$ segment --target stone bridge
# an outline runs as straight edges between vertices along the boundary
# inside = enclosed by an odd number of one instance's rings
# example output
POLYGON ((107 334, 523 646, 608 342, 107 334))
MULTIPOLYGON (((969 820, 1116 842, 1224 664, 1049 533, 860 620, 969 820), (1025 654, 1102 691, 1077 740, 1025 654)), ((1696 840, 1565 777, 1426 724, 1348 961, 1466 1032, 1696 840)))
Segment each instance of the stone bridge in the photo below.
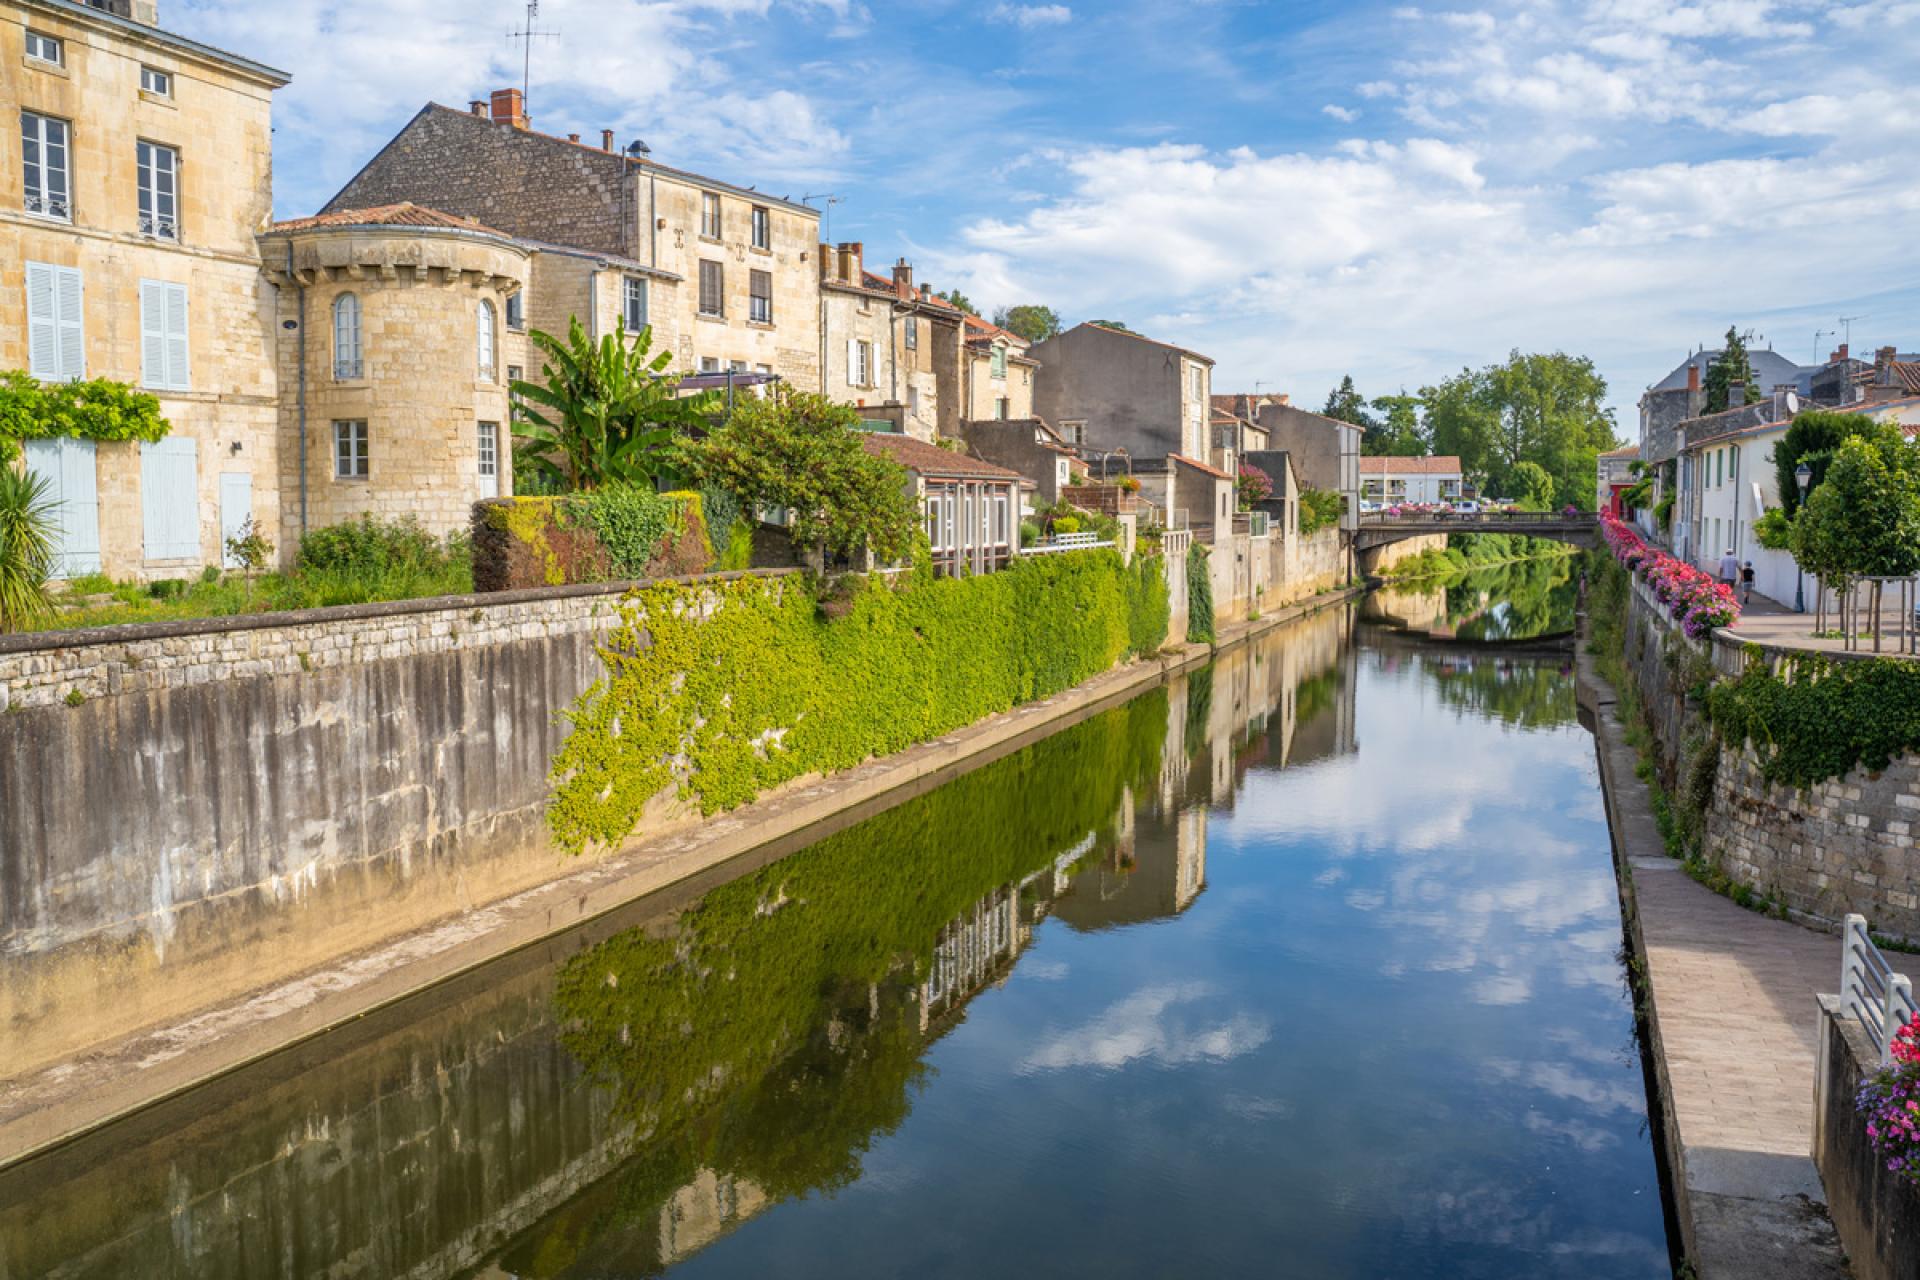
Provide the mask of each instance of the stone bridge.
POLYGON ((1488 512, 1475 515, 1416 513, 1389 516, 1381 513, 1363 513, 1353 536, 1354 550, 1362 553, 1411 538, 1460 533, 1496 532, 1554 539, 1580 546, 1597 545, 1598 517, 1591 513, 1564 514, 1535 512, 1488 512))

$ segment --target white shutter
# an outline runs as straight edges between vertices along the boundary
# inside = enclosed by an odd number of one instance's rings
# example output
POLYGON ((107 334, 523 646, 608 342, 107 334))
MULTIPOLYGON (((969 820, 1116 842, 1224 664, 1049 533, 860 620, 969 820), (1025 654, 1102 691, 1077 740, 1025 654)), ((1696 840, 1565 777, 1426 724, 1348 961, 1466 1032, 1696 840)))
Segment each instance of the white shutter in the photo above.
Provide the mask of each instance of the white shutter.
POLYGON ((166 307, 165 286, 162 282, 144 279, 139 282, 141 352, 141 386, 151 388, 163 388, 169 385, 167 375, 166 307))
POLYGON ((861 385, 858 368, 858 341, 850 338, 847 342, 847 380, 850 386, 861 385))
POLYGON ((29 356, 29 371, 33 377, 47 381, 57 380, 59 375, 59 353, 55 304, 54 268, 46 264, 27 261, 25 278, 29 356))
POLYGON ((168 284, 163 287, 165 309, 167 386, 177 390, 190 390, 188 308, 188 288, 182 284, 168 284))
POLYGON ((172 437, 142 445, 141 493, 145 556, 146 560, 197 559, 201 554, 196 464, 197 456, 196 442, 192 438, 172 437))
POLYGON ((59 379, 72 380, 85 378, 85 364, 83 318, 83 284, 81 272, 77 268, 53 268, 57 336, 59 356, 59 379))

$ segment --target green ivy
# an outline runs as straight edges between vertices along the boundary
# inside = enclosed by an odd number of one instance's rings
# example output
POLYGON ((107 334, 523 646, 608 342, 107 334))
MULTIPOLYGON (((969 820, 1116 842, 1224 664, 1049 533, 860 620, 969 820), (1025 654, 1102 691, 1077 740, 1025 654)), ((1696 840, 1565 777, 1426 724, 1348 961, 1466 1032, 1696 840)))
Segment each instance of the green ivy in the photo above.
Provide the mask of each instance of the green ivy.
POLYGON ((678 535, 683 525, 682 502, 649 489, 626 486, 611 486, 561 500, 566 508, 591 527, 617 572, 624 576, 640 577, 668 539, 678 535))
POLYGON ((1155 653, 1165 641, 1164 615, 1152 600, 1154 572, 1129 570, 1110 548, 1018 559, 1005 570, 985 576, 935 579, 924 565, 895 584, 878 575, 846 580, 829 590, 814 579, 797 577, 651 586, 626 597, 622 621, 601 651, 609 672, 567 713, 572 729, 551 767, 556 789, 548 819, 561 845, 576 852, 594 843, 616 845, 639 829, 648 801, 668 791, 709 814, 748 802, 765 789, 805 774, 837 771, 933 738, 999 711, 1068 689, 1132 654, 1155 653))
POLYGON ((1811 656, 1793 660, 1784 676, 1773 673, 1763 661, 1753 660, 1739 678, 1715 683, 1706 697, 1708 716, 1727 742, 1753 746, 1767 780, 1805 788, 1862 766, 1877 772, 1901 755, 1920 751, 1920 665, 1894 657, 1842 663, 1811 656))
POLYGON ((1211 579, 1209 552, 1203 544, 1196 542, 1191 545, 1187 559, 1188 595, 1188 619, 1187 640, 1194 642, 1212 643, 1216 639, 1214 606, 1211 579))
POLYGON ((21 440, 72 437, 104 442, 157 441, 167 436, 171 426, 161 414, 158 398, 125 384, 103 379, 43 383, 22 370, 0 371, 0 465, 9 465, 19 456, 21 440))

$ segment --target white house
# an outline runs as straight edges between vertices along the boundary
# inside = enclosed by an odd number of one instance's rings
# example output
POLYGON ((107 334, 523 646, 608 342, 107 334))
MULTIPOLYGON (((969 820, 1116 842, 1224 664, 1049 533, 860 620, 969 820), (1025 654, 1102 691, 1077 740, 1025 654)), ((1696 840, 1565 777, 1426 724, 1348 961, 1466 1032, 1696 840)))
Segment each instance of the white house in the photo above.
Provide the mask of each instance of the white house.
POLYGON ((1390 504, 1434 504, 1459 500, 1463 491, 1463 474, 1460 457, 1452 455, 1426 457, 1360 457, 1359 474, 1362 501, 1390 504))

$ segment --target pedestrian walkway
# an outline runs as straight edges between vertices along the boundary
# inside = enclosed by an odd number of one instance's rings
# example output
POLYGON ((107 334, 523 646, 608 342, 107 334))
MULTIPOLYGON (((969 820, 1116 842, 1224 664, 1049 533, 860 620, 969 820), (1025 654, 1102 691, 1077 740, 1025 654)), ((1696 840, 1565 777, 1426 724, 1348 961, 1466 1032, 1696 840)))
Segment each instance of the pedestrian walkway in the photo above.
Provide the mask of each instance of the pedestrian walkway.
MULTIPOLYGON (((1809 602, 1808 612, 1795 612, 1792 607, 1755 592, 1742 608, 1741 618, 1725 632, 1743 643, 1752 643, 1774 648, 1796 648, 1810 651, 1874 656, 1871 637, 1861 640, 1858 649, 1849 650, 1840 638, 1816 638, 1813 634, 1816 617, 1809 602)), ((1883 635, 1880 656, 1902 656, 1897 597, 1889 590, 1889 597, 1883 608, 1883 635)))
POLYGON ((1677 1205, 1690 1260, 1700 1280, 1833 1280, 1848 1274, 1827 1210, 1812 1152, 1818 993, 1837 986, 1840 939, 1743 909, 1692 880, 1665 851, 1644 784, 1635 776, 1635 756, 1614 713, 1613 693, 1593 672, 1590 656, 1580 657, 1582 696, 1596 712, 1596 733, 1609 813, 1637 955, 1644 967, 1645 993, 1677 1205))

